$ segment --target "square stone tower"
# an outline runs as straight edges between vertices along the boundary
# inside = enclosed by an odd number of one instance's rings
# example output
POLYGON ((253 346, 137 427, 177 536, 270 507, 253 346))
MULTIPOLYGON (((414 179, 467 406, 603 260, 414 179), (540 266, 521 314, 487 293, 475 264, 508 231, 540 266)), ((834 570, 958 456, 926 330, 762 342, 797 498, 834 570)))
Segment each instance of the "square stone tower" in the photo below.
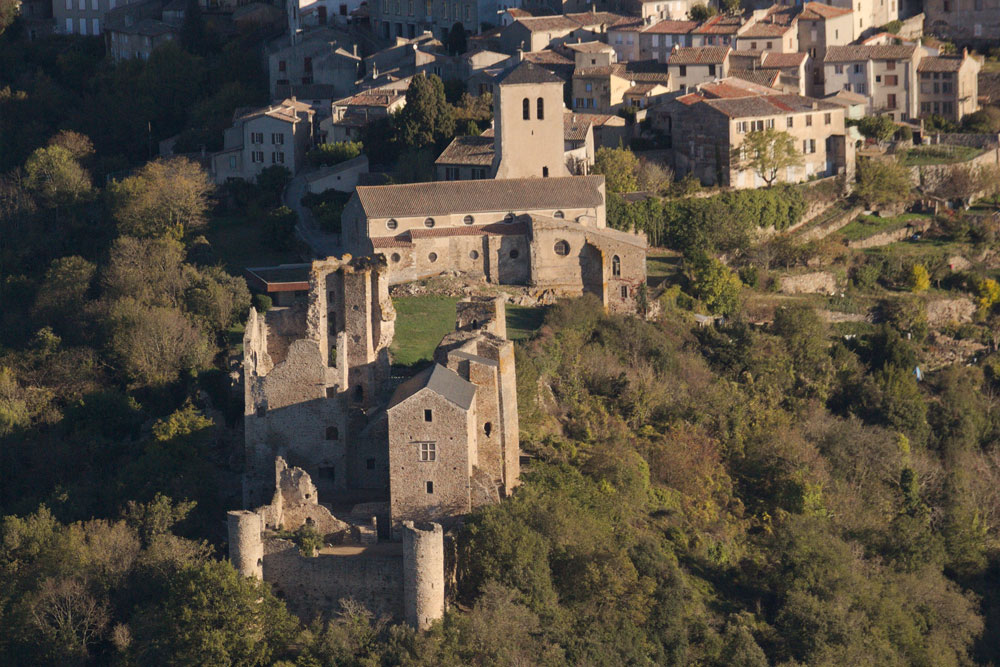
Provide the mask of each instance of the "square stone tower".
POLYGON ((494 176, 498 179, 569 176, 564 153, 564 82, 552 73, 528 61, 522 61, 500 79, 494 105, 495 156, 493 166, 494 176))

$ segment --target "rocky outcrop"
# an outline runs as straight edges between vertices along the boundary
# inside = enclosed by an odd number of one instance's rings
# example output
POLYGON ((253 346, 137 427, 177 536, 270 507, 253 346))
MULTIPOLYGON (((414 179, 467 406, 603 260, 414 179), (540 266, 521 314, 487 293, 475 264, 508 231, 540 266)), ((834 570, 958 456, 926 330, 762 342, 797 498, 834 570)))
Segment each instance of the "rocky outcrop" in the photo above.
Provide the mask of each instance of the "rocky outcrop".
POLYGON ((975 305, 970 299, 964 298, 942 299, 928 302, 926 308, 928 324, 933 327, 939 327, 954 323, 962 323, 971 321, 976 309, 975 305))

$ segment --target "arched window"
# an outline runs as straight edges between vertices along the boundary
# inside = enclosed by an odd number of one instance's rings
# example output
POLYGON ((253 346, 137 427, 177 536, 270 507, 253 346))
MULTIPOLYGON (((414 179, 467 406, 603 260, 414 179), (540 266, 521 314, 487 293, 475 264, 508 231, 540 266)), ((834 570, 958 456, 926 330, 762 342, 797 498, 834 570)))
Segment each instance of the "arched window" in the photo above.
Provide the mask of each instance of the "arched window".
POLYGON ((530 101, 528 98, 524 98, 522 104, 522 114, 524 120, 530 120, 530 101))
POLYGON ((435 225, 435 220, 431 217, 429 217, 425 219, 424 224, 426 228, 433 228, 435 225))
POLYGON ((544 166, 542 172, 542 176, 547 178, 549 175, 549 170, 547 166, 544 166))
POLYGON ((559 219, 563 219, 565 218, 565 214, 562 210, 558 210, 554 212, 553 217, 559 219))
POLYGON ((463 220, 463 223, 467 225, 472 225, 474 222, 474 217, 470 215, 466 215, 463 220))
POLYGON ((537 120, 544 120, 544 100, 540 96, 537 100, 537 120))
POLYGON ((615 255, 612 260, 612 272, 613 276, 618 277, 621 275, 621 264, 619 256, 615 255))
POLYGON ((363 386, 359 384, 355 386, 354 395, 354 400, 357 402, 362 402, 364 399, 364 391, 363 386))
POLYGON ((331 426, 326 428, 326 440, 332 440, 334 441, 339 440, 339 429, 335 426, 331 426))
POLYGON ((570 247, 567 241, 563 240, 560 240, 555 243, 554 247, 554 251, 557 255, 562 256, 567 256, 570 251, 570 247))

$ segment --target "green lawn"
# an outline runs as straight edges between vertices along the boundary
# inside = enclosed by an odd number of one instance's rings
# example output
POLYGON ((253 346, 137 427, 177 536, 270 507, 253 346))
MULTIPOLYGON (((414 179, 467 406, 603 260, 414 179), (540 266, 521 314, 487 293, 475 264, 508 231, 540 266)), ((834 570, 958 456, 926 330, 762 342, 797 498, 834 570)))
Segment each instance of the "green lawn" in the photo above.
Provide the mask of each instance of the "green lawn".
MULTIPOLYGON (((454 330, 458 298, 432 295, 399 297, 393 299, 397 317, 393 342, 390 347, 393 364, 397 366, 416 366, 432 359, 434 350, 445 335, 454 330)), ((507 306, 507 332, 510 340, 523 340, 531 337, 541 325, 547 308, 507 306)))
POLYGON ((228 272, 234 275, 243 275, 243 268, 257 266, 271 266, 284 263, 297 263, 302 261, 295 250, 275 250, 262 240, 262 224, 254 223, 242 217, 217 217, 210 220, 205 234, 211 245, 215 257, 223 263, 228 272))
POLYGON ((982 153, 982 149, 973 147, 952 145, 935 145, 931 146, 918 146, 908 150, 901 158, 901 163, 906 166, 916 166, 942 164, 949 164, 967 161, 982 153))
POLYGON ((412 366, 432 358, 434 350, 443 336, 455 328, 456 311, 455 306, 459 298, 429 295, 393 298, 393 302, 396 310, 395 334, 390 349, 394 365, 412 366))
POLYGON ((670 253, 654 251, 648 254, 646 260, 647 278, 647 282, 650 287, 656 287, 676 275, 680 270, 683 263, 682 257, 677 253, 670 253))
POLYGON ((921 214, 908 213, 897 216, 885 218, 874 216, 862 215, 841 229, 838 234, 850 241, 854 241, 868 238, 877 234, 905 227, 910 222, 928 219, 933 216, 921 214))
POLYGON ((508 338, 515 341, 529 339, 542 326, 548 307, 528 307, 507 305, 506 310, 506 321, 508 338))

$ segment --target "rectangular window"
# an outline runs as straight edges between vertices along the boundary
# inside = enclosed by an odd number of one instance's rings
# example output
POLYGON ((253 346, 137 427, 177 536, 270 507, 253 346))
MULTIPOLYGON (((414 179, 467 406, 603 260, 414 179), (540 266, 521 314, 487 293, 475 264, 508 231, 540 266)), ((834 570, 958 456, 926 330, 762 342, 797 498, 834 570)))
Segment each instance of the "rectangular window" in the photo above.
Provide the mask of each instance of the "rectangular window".
POLYGON ((586 92, 592 92, 592 85, 591 83, 587 83, 586 82, 585 87, 586 92))
POLYGON ((888 94, 887 97, 887 107, 891 109, 896 109, 896 94, 888 94))
POLYGON ((422 462, 432 462, 436 461, 436 443, 432 442, 419 442, 419 460, 422 462))
POLYGON ((832 121, 832 114, 830 113, 825 113, 824 116, 824 124, 826 125, 830 125, 832 121))
POLYGON ((881 83, 882 81, 882 79, 881 75, 876 75, 875 80, 876 83, 881 83))
POLYGON ((839 65, 835 65, 835 73, 838 74, 843 74, 844 70, 843 65, 837 64, 839 65))
POLYGON ((708 66, 708 69, 709 75, 714 77, 716 74, 716 66, 713 64, 708 66))
POLYGON ((95 18, 92 21, 92 32, 95 36, 100 34, 100 24, 99 19, 95 18))
POLYGON ((682 65, 680 66, 679 67, 679 76, 684 77, 687 75, 686 66, 682 65))
POLYGON ((944 93, 951 93, 952 91, 952 84, 949 82, 942 82, 941 87, 941 92, 944 93))
POLYGON ((73 32, 73 19, 71 18, 67 18, 65 19, 66 23, 66 33, 68 34, 72 34, 73 32))
POLYGON ((282 60, 278 62, 278 71, 281 72, 286 72, 287 68, 287 64, 286 61, 282 60))
POLYGON ((79 0, 78 5, 78 7, 80 11, 84 11, 86 8, 86 0, 79 0))
POLYGON ((979 37, 983 36, 982 35, 982 26, 980 23, 976 23, 975 25, 974 23, 974 36, 979 37))
POLYGON ((284 144, 284 133, 272 133, 271 138, 272 144, 284 144))
POLYGON ((898 86, 898 75, 885 75, 885 84, 888 86, 898 86))
POLYGON ((810 115, 806 115, 805 118, 805 123, 806 127, 811 127, 812 125, 812 116, 810 115))
POLYGON ((285 162, 285 156, 284 152, 278 152, 274 155, 276 155, 276 163, 279 164, 284 164, 285 162))
POLYGON ((85 18, 79 18, 79 33, 82 35, 87 35, 87 26, 85 18))
POLYGON ((890 61, 886 61, 886 70, 891 71, 895 70, 896 68, 896 62, 891 60, 890 61))
POLYGON ((72 0, 66 0, 66 9, 68 10, 72 10, 73 6, 72 0))
POLYGON ((927 102, 923 102, 925 103, 921 103, 921 112, 924 113, 930 113, 931 105, 927 102))
POLYGON ((229 165, 231 169, 235 169, 237 165, 237 160, 236 156, 230 156, 229 161, 229 165))
POLYGON ((427 422, 432 422, 433 420, 433 414, 431 409, 425 409, 424 412, 424 421, 427 422))
POLYGON ((741 133, 746 133, 747 129, 747 123, 744 121, 739 121, 741 122, 737 122, 737 132, 743 134, 741 133))
POLYGON ((794 118, 790 116, 786 118, 786 127, 790 129, 794 127, 794 118))
POLYGON ((627 299, 629 295, 629 290, 628 286, 623 285, 621 288, 621 296, 623 299, 627 299))
POLYGON ((862 69, 862 65, 859 63, 855 64, 854 63, 853 69, 854 73, 859 74, 857 73, 861 73, 862 69))
POLYGON ((433 482, 431 481, 426 481, 425 485, 426 491, 429 494, 433 494, 433 482))
POLYGON ((369 470, 374 470, 376 467, 376 460, 373 458, 368 458, 366 461, 366 469, 369 470))
POLYGON ((98 9, 98 0, 91 0, 91 10, 93 11, 97 11, 98 9))
POLYGON ((775 125, 775 123, 774 119, 767 119, 766 124, 766 128, 769 129, 773 129, 775 125))

